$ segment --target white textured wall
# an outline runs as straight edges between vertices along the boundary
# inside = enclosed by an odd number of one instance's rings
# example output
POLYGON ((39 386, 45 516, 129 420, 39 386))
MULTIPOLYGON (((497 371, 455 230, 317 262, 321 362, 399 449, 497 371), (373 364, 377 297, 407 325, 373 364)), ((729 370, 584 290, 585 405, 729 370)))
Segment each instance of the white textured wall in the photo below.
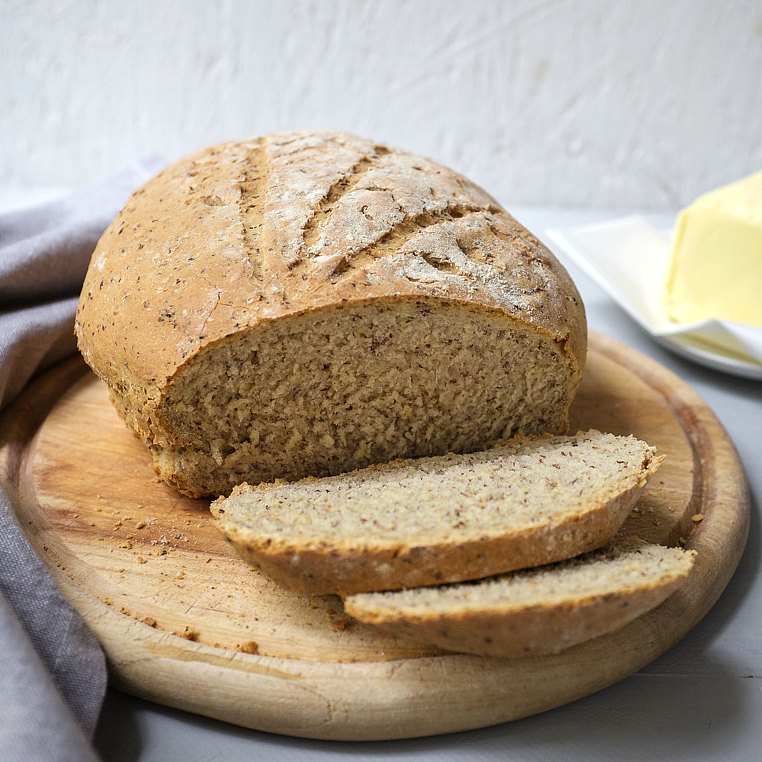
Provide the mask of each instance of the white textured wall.
POLYGON ((157 150, 173 157, 213 141, 278 129, 330 127, 347 129, 433 156, 473 177, 505 203, 665 207, 682 206, 699 192, 762 167, 762 2, 758 0, 267 0, 136 0, 0 0, 0 184, 6 186, 75 185, 110 172, 134 156, 157 150))

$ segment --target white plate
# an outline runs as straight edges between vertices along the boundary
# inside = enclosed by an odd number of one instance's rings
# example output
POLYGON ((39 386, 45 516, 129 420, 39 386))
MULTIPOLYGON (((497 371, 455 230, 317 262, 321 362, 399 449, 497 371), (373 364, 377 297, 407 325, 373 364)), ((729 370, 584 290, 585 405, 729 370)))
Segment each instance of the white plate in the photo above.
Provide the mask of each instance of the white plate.
POLYGON ((655 228, 639 217, 629 217, 615 221, 573 228, 548 230, 548 238, 593 279, 637 322, 659 343, 677 354, 711 368, 747 378, 762 379, 762 329, 721 320, 707 320, 689 324, 676 324, 669 321, 664 312, 662 301, 662 290, 669 261, 669 234, 655 228))

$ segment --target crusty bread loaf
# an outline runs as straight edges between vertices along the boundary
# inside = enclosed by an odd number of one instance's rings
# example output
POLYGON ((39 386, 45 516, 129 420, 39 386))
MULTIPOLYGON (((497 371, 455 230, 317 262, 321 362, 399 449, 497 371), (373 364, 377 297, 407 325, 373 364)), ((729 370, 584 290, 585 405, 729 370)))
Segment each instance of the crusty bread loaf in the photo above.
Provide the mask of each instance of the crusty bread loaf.
POLYGON ((78 343, 87 363, 109 384, 113 401, 125 419, 151 449, 157 471, 171 485, 191 496, 226 493, 237 483, 339 473, 395 458, 478 450, 518 433, 563 432, 585 358, 586 328, 582 303, 567 274, 546 248, 476 185, 430 160, 341 133, 297 131, 228 143, 199 152, 169 167, 133 195, 99 242, 87 273, 76 320, 78 343))
POLYGON ((361 621, 449 650, 489 656, 512 657, 556 653, 577 644, 616 630, 663 602, 687 577, 694 562, 695 552, 649 544, 634 540, 622 540, 608 548, 550 566, 517 572, 477 582, 394 592, 367 593, 348 596, 344 602, 347 613, 361 621))
POLYGON ((220 529, 246 560, 288 588, 314 594, 385 590, 473 579, 568 558, 608 543, 623 522, 648 478, 661 460, 650 446, 640 440, 592 431, 571 436, 522 439, 483 452, 395 462, 333 477, 237 488, 229 498, 217 500, 211 508, 220 529))

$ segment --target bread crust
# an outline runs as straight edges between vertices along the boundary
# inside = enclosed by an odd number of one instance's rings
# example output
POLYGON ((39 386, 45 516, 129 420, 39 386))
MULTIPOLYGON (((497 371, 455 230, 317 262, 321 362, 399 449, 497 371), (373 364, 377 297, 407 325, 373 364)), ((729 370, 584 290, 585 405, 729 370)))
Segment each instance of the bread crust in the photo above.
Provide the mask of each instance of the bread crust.
POLYGON ((569 404, 580 378, 586 350, 586 322, 581 300, 567 273, 550 252, 479 187, 454 172, 428 159, 339 132, 290 132, 212 146, 171 165, 135 192, 99 241, 84 282, 75 327, 79 347, 88 364, 109 385, 126 420, 148 444, 171 449, 178 441, 162 415, 162 405, 178 371, 209 347, 269 322, 348 304, 416 298, 442 300, 500 314, 558 343, 569 362, 569 404))

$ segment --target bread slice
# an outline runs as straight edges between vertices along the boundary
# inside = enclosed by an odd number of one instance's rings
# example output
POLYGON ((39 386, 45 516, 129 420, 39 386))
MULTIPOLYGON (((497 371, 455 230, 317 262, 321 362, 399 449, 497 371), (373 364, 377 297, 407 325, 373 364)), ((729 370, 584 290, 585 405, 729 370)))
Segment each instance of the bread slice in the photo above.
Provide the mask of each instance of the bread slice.
POLYGON ((625 519, 645 483, 660 461, 653 448, 638 439, 593 431, 576 435, 516 440, 486 451, 395 462, 328 478, 236 488, 229 498, 216 501, 210 506, 219 527, 244 558, 286 587, 313 594, 346 593, 414 587, 480 578, 568 558, 602 546, 611 539, 625 519))
POLYGON ((402 635, 452 651, 499 657, 514 657, 556 653, 582 642, 616 630, 663 602, 686 578, 694 563, 696 552, 654 545, 634 539, 621 541, 605 549, 549 566, 512 573, 477 582, 412 590, 351 595, 344 600, 346 613, 361 621, 375 625, 395 634, 402 635))

